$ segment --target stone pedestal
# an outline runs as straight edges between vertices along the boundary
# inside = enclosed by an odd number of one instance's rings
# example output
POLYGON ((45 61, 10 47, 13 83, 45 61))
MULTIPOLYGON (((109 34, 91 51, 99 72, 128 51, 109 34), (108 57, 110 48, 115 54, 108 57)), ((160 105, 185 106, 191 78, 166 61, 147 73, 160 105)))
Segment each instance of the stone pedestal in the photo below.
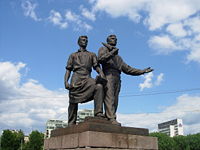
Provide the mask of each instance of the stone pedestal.
POLYGON ((110 122, 106 120, 93 118, 89 118, 84 121, 84 122, 77 125, 65 128, 57 129, 53 131, 52 132, 52 137, 49 139, 45 139, 44 144, 44 149, 47 150, 158 150, 157 142, 157 138, 148 136, 148 129, 135 128, 129 127, 123 127, 110 124, 110 122))

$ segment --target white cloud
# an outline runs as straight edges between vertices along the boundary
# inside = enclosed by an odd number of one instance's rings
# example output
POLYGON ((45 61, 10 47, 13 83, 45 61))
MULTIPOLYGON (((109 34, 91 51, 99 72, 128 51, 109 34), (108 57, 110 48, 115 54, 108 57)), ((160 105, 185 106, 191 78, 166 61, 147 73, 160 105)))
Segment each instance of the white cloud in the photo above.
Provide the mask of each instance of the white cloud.
MULTIPOLYGON (((41 84, 37 81, 31 79, 24 83, 21 83, 22 74, 19 72, 22 71, 26 65, 23 63, 0 62, 0 86, 1 90, 0 103, 0 130, 9 128, 18 129, 23 129, 26 133, 34 129, 38 129, 43 130, 45 127, 45 122, 49 119, 56 118, 63 119, 67 119, 68 96, 66 91, 52 91, 47 89, 41 84), (2 92, 2 88, 5 91, 10 91, 10 93, 16 93, 10 97, 6 96, 6 93, 2 92)), ((186 134, 200 132, 200 121, 199 117, 200 113, 200 97, 198 96, 183 95, 178 97, 175 104, 166 108, 160 113, 128 114, 130 115, 122 114, 118 114, 119 121, 123 123, 123 125, 144 128, 148 128, 152 131, 156 131, 157 124, 161 122, 177 118, 183 118, 185 132, 186 134)), ((161 80, 163 76, 162 73, 157 76, 157 81, 161 80)))
POLYGON ((149 43, 150 47, 151 47, 157 50, 157 52, 163 54, 167 54, 180 49, 172 39, 167 35, 163 35, 161 36, 154 36, 150 38, 149 43))
MULTIPOLYGON (((69 10, 67 10, 65 14, 60 13, 59 11, 51 10, 49 13, 49 17, 45 19, 38 18, 35 12, 35 10, 37 6, 37 4, 32 2, 28 0, 26 1, 24 1, 21 5, 24 11, 24 15, 30 17, 36 21, 43 21, 47 20, 53 24, 53 25, 57 26, 61 29, 66 29, 69 25, 71 23, 73 27, 74 30, 78 31, 83 29, 84 30, 88 31, 93 29, 93 27, 84 21, 83 20, 80 16, 76 14, 69 10)), ((92 10, 92 12, 87 11, 89 10, 87 9, 82 6, 81 8, 80 6, 81 12, 81 13, 84 17, 93 21, 95 21, 95 14, 92 10)))
POLYGON ((70 21, 76 22, 80 22, 79 16, 69 10, 67 12, 66 10, 65 17, 66 19, 70 21))
POLYGON ((83 21, 82 25, 85 30, 88 31, 92 30, 94 28, 92 26, 84 22, 83 21))
POLYGON ((183 96, 178 97, 176 101, 176 104, 173 105, 168 107, 161 112, 159 113, 153 113, 133 114, 118 114, 119 121, 122 122, 123 125, 128 126, 143 128, 149 128, 151 132, 156 131, 157 131, 157 124, 177 118, 179 118, 183 119, 184 129, 184 133, 187 134, 191 134, 200 132, 200 117, 199 119, 200 112, 199 107, 200 109, 200 96, 181 95, 183 96))
POLYGON ((164 75, 165 74, 161 73, 157 76, 157 80, 155 81, 155 85, 158 86, 160 85, 163 80, 164 75))
POLYGON ((68 25, 67 21, 65 21, 60 13, 54 10, 51 10, 50 12, 50 16, 48 17, 49 21, 53 23, 54 25, 58 26, 62 29, 64 29, 68 27, 68 25))
POLYGON ((19 70, 26 66, 25 65, 25 64, 21 62, 15 65, 9 62, 0 62, 0 80, 0 101, 2 100, 6 100, 13 97, 14 96, 18 95, 18 89, 21 77, 19 70))
MULTIPOLYGON (((87 0, 92 6, 90 11, 86 8, 84 6, 80 6, 81 16, 69 10, 68 9, 64 15, 56 10, 51 10, 48 20, 55 25, 63 29, 67 28, 70 23, 75 31, 85 30, 89 31, 93 29, 91 25, 84 21, 85 18, 95 21, 96 19, 96 14, 99 12, 105 12, 112 17, 127 17, 131 20, 135 22, 142 22, 152 31, 161 31, 155 33, 157 34, 149 38, 149 44, 154 50, 160 54, 168 54, 175 51, 185 50, 189 51, 186 57, 187 62, 194 61, 199 63, 200 57, 199 39, 200 31, 200 18, 199 14, 200 8, 200 1, 198 0, 159 0, 141 0, 137 1, 129 0, 87 0)), ((21 5, 24 11, 24 15, 30 17, 36 21, 45 20, 37 17, 35 10, 38 5, 29 0, 24 0, 21 5)))
POLYGON ((151 37, 149 41, 149 46, 153 48, 158 54, 168 54, 177 51, 188 51, 186 58, 186 59, 188 62, 193 61, 200 63, 200 39, 199 34, 192 35, 194 36, 192 37, 180 38, 178 37, 174 38, 169 35, 165 34, 167 35, 155 36, 151 37))
POLYGON ((22 74, 19 72, 25 67, 25 63, 20 63, 14 64, 10 62, 0 62, 0 103, 0 130, 7 129, 7 128, 20 129, 24 130, 27 134, 31 129, 35 129, 44 130, 46 121, 53 118, 62 119, 67 119, 68 96, 67 91, 53 91, 49 90, 37 81, 30 79, 24 83, 21 83, 22 74))
POLYGON ((143 8, 145 8, 145 3, 147 0, 134 1, 132 0, 108 0, 110 1, 104 0, 97 0, 94 7, 94 10, 99 11, 104 11, 113 17, 127 16, 130 19, 135 22, 139 22, 141 18, 141 14, 140 16, 139 11, 143 8))
POLYGON ((199 34, 195 36, 194 39, 195 42, 200 42, 200 34, 199 34))
POLYGON ((128 0, 96 0, 94 7, 96 11, 104 11, 113 17, 117 17, 126 16, 137 23, 142 17, 143 16, 139 13, 142 11, 148 13, 147 17, 143 18, 146 25, 148 25, 150 30, 154 30, 158 29, 162 27, 166 24, 173 23, 187 18, 198 11, 200 8, 200 2, 197 0, 175 0, 177 1, 171 0, 142 0, 138 1, 128 0))
POLYGON ((82 16, 83 16, 88 19, 94 21, 96 20, 95 13, 94 11, 89 11, 86 7, 85 9, 82 5, 80 8, 82 16))
POLYGON ((37 6, 37 4, 35 3, 31 3, 33 2, 26 0, 28 1, 24 1, 21 5, 24 11, 24 15, 28 17, 30 17, 34 20, 37 21, 41 21, 41 17, 40 19, 36 14, 35 10, 37 6))
POLYGON ((155 30, 160 28, 167 24, 177 22, 187 18, 191 15, 197 12, 200 8, 200 7, 194 5, 199 5, 199 2, 196 0, 175 0, 177 1, 171 0, 161 0, 159 1, 155 0, 151 0, 151 2, 148 2, 149 8, 148 10, 149 16, 150 17, 146 18, 146 22, 150 29, 151 30, 155 30))
POLYGON ((151 31, 156 34, 149 39, 149 45, 156 50, 159 54, 167 54, 176 51, 185 50, 190 51, 186 57, 187 61, 194 61, 199 63, 200 57, 200 49, 196 40, 199 36, 200 30, 200 18, 199 14, 200 8, 200 0, 175 0, 177 1, 171 0, 141 0, 137 1, 129 0, 94 0, 92 4, 93 6, 92 10, 96 13, 101 12, 105 12, 114 18, 119 17, 127 17, 131 20, 135 22, 139 22, 143 21, 144 25, 146 25, 149 29, 151 31), (160 32, 153 32, 158 31, 160 32))
POLYGON ((187 35, 187 33, 185 29, 184 29, 182 24, 181 23, 177 23, 175 24, 171 24, 165 29, 174 36, 181 37, 183 37, 187 35))
POLYGON ((155 86, 159 86, 163 80, 164 74, 162 73, 160 73, 157 77, 155 81, 153 80, 154 76, 153 72, 151 72, 143 76, 144 80, 145 78, 144 82, 139 84, 140 91, 143 91, 145 87, 146 88, 151 88, 155 86))
POLYGON ((149 73, 145 75, 144 74, 145 81, 144 82, 139 84, 140 89, 141 91, 145 88, 150 88, 154 85, 152 83, 153 73, 151 72, 149 73))
POLYGON ((200 46, 196 47, 198 48, 193 48, 192 50, 187 57, 187 60, 190 61, 195 61, 199 63, 200 63, 200 46))
POLYGON ((93 27, 85 22, 83 21, 82 20, 80 16, 69 10, 66 11, 64 15, 63 16, 60 12, 53 10, 50 11, 50 16, 48 18, 49 21, 55 25, 61 27, 59 28, 63 29, 67 28, 70 24, 73 28, 73 29, 77 31, 84 30, 88 31, 93 29, 93 27))
POLYGON ((183 24, 184 26, 189 27, 191 31, 195 34, 196 33, 200 33, 200 16, 199 15, 191 18, 186 19, 183 24))
POLYGON ((170 34, 167 33, 163 35, 157 36, 152 36, 149 41, 149 46, 153 48, 157 53, 162 54, 168 54, 177 51, 188 51, 186 58, 186 59, 188 62, 193 61, 200 63, 200 29, 199 27, 200 23, 200 19, 199 17, 196 17, 187 19, 182 23, 174 24, 170 24, 166 29, 170 34), (184 30, 180 29, 182 28, 186 28, 184 30), (195 20, 193 23, 192 20, 195 20))
POLYGON ((74 30, 78 31, 83 29, 84 30, 88 31, 93 29, 94 28, 90 25, 83 21, 82 20, 80 16, 76 14, 69 10, 67 10, 65 14, 65 16, 66 20, 67 20, 74 24, 75 26, 74 25, 74 30))

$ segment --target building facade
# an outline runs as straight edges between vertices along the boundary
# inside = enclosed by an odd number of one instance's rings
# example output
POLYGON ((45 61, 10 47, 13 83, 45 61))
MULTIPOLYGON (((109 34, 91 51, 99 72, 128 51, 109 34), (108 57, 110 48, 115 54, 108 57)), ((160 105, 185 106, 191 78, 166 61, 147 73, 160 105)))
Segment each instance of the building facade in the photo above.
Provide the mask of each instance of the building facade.
POLYGON ((77 121, 77 123, 82 122, 84 121, 85 117, 91 116, 92 118, 94 115, 94 110, 86 109, 82 109, 84 110, 78 110, 77 121))
POLYGON ((51 136, 51 131, 54 130, 58 128, 63 128, 67 127, 67 121, 60 120, 50 119, 52 120, 48 120, 46 124, 46 129, 45 138, 50 138, 51 136))
MULTIPOLYGON (((56 129, 59 128, 63 128, 67 127, 67 121, 52 119, 50 121, 49 119, 46 123, 46 127, 45 138, 50 138, 51 136, 51 131, 56 129)), ((84 121, 85 117, 90 116, 94 116, 94 111, 89 109, 84 109, 82 110, 78 110, 77 119, 77 123, 82 122, 84 121)))
POLYGON ((172 120, 158 124, 158 130, 160 133, 164 133, 171 137, 173 137, 179 135, 184 135, 183 128, 183 123, 182 119, 175 119, 173 120, 172 120))
POLYGON ((29 136, 24 135, 26 136, 24 136, 24 141, 25 143, 29 142, 29 136))

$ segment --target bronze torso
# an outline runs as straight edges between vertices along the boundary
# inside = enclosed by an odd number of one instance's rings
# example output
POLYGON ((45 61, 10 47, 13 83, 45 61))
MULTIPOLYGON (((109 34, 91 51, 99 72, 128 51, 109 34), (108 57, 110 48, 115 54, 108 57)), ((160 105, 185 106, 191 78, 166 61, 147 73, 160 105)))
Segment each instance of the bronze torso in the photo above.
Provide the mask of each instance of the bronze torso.
POLYGON ((71 80, 71 83, 70 83, 72 87, 69 92, 70 102, 73 103, 81 103, 89 101, 93 99, 92 94, 95 87, 95 81, 91 76, 92 67, 96 67, 98 65, 97 58, 95 54, 86 50, 82 51, 78 50, 79 51, 72 54, 71 54, 68 60, 66 68, 67 69, 74 72, 73 73, 71 80))

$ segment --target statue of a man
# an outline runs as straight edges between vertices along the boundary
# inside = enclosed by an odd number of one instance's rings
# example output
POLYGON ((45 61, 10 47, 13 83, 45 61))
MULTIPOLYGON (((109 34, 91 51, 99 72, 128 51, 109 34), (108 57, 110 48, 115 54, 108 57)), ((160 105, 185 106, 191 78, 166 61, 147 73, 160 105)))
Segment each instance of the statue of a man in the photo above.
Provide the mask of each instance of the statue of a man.
POLYGON ((91 76, 92 67, 95 69, 101 78, 105 78, 105 77, 98 63, 95 53, 90 52, 86 50, 88 40, 87 36, 80 36, 78 40, 78 44, 81 48, 76 52, 71 54, 69 57, 66 68, 65 79, 65 88, 69 90, 69 97, 68 118, 68 125, 70 126, 76 124, 78 107, 78 103, 84 103, 90 101, 94 99, 94 115, 97 116, 103 116, 103 110, 102 106, 104 94, 103 87, 101 84, 97 84, 96 82, 91 76), (73 74, 71 78, 71 82, 69 85, 68 81, 70 77, 71 72, 73 72, 73 74))
POLYGON ((120 90, 121 84, 120 75, 122 71, 126 74, 136 76, 153 71, 150 67, 143 70, 137 69, 130 66, 126 64, 123 60, 118 54, 118 49, 115 47, 117 43, 117 39, 116 35, 111 35, 107 37, 107 44, 105 43, 101 43, 105 46, 99 49, 98 56, 98 60, 101 65, 102 65, 103 71, 107 80, 107 84, 106 85, 104 102, 105 110, 105 116, 110 120, 112 124, 118 125, 122 125, 116 120, 116 113, 118 105, 118 98, 120 90))

